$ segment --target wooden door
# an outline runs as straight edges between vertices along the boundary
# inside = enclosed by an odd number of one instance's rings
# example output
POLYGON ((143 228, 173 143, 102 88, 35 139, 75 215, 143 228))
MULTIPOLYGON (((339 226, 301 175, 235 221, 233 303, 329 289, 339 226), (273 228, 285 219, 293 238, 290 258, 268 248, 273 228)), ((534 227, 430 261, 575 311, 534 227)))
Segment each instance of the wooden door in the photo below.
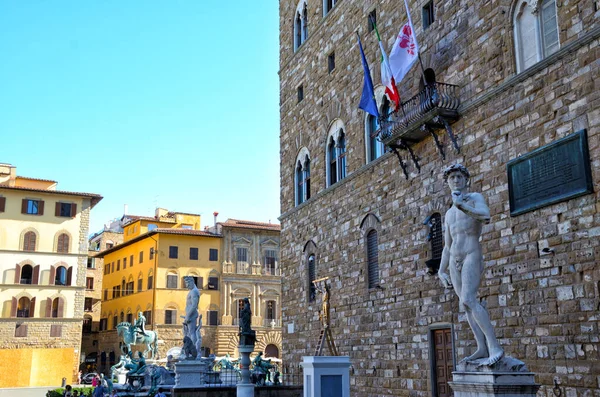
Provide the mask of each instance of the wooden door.
POLYGON ((433 364, 435 377, 432 382, 436 385, 434 395, 438 397, 448 397, 453 396, 452 390, 448 383, 448 382, 452 380, 453 363, 452 344, 452 336, 450 328, 442 329, 433 330, 434 354, 434 360, 433 364))

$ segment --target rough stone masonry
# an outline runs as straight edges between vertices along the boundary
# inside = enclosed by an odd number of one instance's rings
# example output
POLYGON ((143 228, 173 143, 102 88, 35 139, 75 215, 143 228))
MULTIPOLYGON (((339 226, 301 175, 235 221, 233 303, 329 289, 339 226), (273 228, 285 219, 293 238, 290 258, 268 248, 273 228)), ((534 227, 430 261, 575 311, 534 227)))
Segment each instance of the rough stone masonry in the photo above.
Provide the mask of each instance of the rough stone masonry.
MULTIPOLYGON (((599 7, 596 1, 555 1, 560 49, 523 72, 516 72, 514 16, 524 1, 433 1, 435 21, 424 30, 421 11, 427 1, 409 1, 424 68, 433 68, 438 82, 459 85, 460 119, 451 125, 462 151, 455 153, 444 130, 437 130, 447 156, 443 161, 430 136, 412 146, 422 167, 419 173, 405 152, 401 152, 411 177, 406 180, 395 156, 390 152, 367 164, 365 145, 365 113, 357 108, 364 80, 355 32, 359 31, 375 84, 380 86, 379 65, 380 55, 374 33, 368 31, 367 15, 375 9, 384 46, 389 49, 406 18, 403 2, 339 0, 324 17, 322 0, 307 0, 308 38, 294 51, 294 22, 298 1, 280 0, 281 219, 281 255, 283 276, 283 358, 286 363, 300 362, 303 355, 313 355, 319 332, 319 299, 309 303, 307 256, 312 249, 316 257, 316 278, 328 276, 331 282, 331 324, 340 354, 350 356, 352 396, 398 395, 429 396, 435 388, 432 367, 432 328, 445 325, 452 330, 453 357, 463 357, 474 350, 474 340, 456 297, 442 288, 437 278, 428 274, 425 262, 432 254, 423 220, 435 212, 444 214, 450 203, 440 172, 446 165, 461 162, 473 173, 472 190, 482 192, 490 207, 491 221, 482 232, 485 271, 478 297, 486 304, 498 338, 507 354, 524 361, 542 385, 539 395, 600 396, 600 266, 600 173, 599 7), (587 129, 594 192, 511 218, 509 207, 507 162, 581 129, 587 129), (326 146, 330 126, 337 119, 343 121, 346 138, 346 178, 331 186, 326 185, 326 146), (311 162, 311 199, 295 206, 295 166, 300 149, 307 148, 311 162), (380 288, 367 289, 365 218, 378 232, 378 256, 380 288), (330 73, 327 58, 334 51, 335 67, 330 73), (303 100, 298 100, 298 86, 303 87, 303 100)), ((419 92, 420 67, 416 64, 398 87, 403 101, 419 92)))

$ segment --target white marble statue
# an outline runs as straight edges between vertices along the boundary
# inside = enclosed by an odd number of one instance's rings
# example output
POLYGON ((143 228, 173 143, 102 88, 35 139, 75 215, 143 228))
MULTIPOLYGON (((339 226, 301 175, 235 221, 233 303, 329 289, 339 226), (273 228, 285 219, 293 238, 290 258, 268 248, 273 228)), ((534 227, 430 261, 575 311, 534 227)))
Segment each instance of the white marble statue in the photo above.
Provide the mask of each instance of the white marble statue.
POLYGON ((200 293, 196 286, 194 278, 190 276, 185 276, 184 281, 186 286, 189 290, 186 300, 185 316, 183 316, 183 328, 184 338, 188 337, 195 348, 195 346, 197 339, 197 324, 199 315, 198 310, 198 306, 200 298, 200 293))
POLYGON ((452 192, 453 206, 446 212, 444 227, 445 245, 443 251, 438 275, 445 288, 453 287, 466 311, 467 319, 475 337, 477 348, 473 354, 465 358, 461 362, 477 364, 479 366, 491 366, 497 362, 503 357, 504 353, 497 340, 487 311, 480 303, 477 297, 477 293, 483 271, 483 258, 481 245, 479 239, 481 235, 483 223, 488 223, 490 219, 490 212, 484 198, 481 194, 468 192, 470 174, 467 169, 459 163, 445 168, 444 177, 452 192))
POLYGON ((200 359, 202 356, 202 349, 201 351, 202 341, 201 329, 202 327, 202 315, 199 316, 198 325, 196 331, 196 340, 195 345, 197 350, 198 356, 197 354, 197 359, 200 359))

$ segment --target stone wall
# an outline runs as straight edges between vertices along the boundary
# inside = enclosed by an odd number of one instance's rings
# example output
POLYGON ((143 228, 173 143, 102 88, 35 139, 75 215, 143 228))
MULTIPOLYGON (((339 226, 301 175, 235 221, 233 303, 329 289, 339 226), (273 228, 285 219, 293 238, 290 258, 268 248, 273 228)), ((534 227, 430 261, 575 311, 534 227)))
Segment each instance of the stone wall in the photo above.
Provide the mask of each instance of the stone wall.
MULTIPOLYGON (((552 395, 556 378, 564 395, 573 396, 600 392, 600 362, 598 328, 600 293, 600 216, 599 193, 593 193, 511 218, 508 201, 506 162, 581 129, 587 129, 594 190, 600 190, 600 115, 598 87, 598 23, 592 2, 581 1, 562 2, 557 12, 562 50, 527 71, 516 76, 511 23, 513 5, 510 1, 475 2, 436 2, 436 23, 423 33, 419 9, 425 2, 410 2, 425 67, 433 67, 440 81, 460 85, 461 117, 452 127, 462 151, 456 154, 446 134, 439 130, 447 157, 443 161, 430 137, 412 146, 422 167, 419 173, 406 153, 402 152, 411 176, 406 180, 395 156, 390 153, 365 166, 364 113, 357 108, 364 79, 354 32, 359 27, 368 60, 378 60, 374 36, 366 33, 366 17, 376 2, 342 1, 321 21, 321 2, 309 1, 309 38, 295 54, 290 50, 293 13, 297 2, 281 1, 280 5, 281 41, 281 172, 283 303, 283 357, 286 362, 300 362, 303 355, 313 355, 319 333, 319 301, 307 303, 307 272, 304 247, 311 239, 317 246, 317 278, 330 276, 332 329, 340 354, 350 356, 353 368, 351 379, 353 396, 371 396, 381 394, 430 396, 432 388, 430 370, 430 328, 443 323, 453 327, 455 359, 460 359, 475 349, 472 335, 454 292, 444 291, 436 277, 428 275, 425 261, 431 256, 424 219, 436 211, 443 215, 452 203, 440 173, 444 167, 459 161, 468 167, 472 175, 472 190, 484 193, 493 219, 484 227, 482 239, 485 267, 479 295, 485 301, 500 342, 508 354, 525 361, 542 385, 540 395, 552 395), (338 117, 346 124, 348 177, 330 188, 325 188, 325 141, 330 123, 338 117), (367 289, 365 238, 360 225, 369 213, 381 220, 378 239, 381 288, 367 289), (298 151, 305 146, 310 150, 312 199, 294 209, 294 164, 298 151), (335 49, 337 69, 327 74, 327 54, 335 49), (296 87, 304 84, 304 100, 297 104, 296 87), (552 248, 556 254, 547 256, 541 249, 552 248)), ((388 49, 405 18, 401 3, 377 5, 378 24, 388 49)), ((415 66, 399 87, 404 100, 417 93, 419 72, 415 66)), ((376 62, 371 62, 375 82, 379 81, 376 62)))

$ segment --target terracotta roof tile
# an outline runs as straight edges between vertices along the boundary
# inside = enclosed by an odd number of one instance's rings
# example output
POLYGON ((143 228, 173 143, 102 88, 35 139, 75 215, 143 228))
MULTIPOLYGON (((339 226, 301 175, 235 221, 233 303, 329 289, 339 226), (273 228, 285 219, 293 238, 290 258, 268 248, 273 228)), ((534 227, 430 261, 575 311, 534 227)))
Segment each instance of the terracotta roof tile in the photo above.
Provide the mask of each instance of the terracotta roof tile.
POLYGON ((103 199, 103 196, 97 194, 80 192, 76 192, 57 190, 38 189, 34 188, 22 187, 12 186, 0 185, 0 189, 4 189, 19 190, 36 192, 48 194, 53 195, 69 195, 73 196, 86 197, 91 199, 91 207, 93 208, 97 203, 103 199))
POLYGON ((259 229, 281 231, 281 224, 276 224, 259 222, 233 219, 229 218, 224 222, 219 222, 222 226, 231 227, 245 228, 252 229, 259 229))

